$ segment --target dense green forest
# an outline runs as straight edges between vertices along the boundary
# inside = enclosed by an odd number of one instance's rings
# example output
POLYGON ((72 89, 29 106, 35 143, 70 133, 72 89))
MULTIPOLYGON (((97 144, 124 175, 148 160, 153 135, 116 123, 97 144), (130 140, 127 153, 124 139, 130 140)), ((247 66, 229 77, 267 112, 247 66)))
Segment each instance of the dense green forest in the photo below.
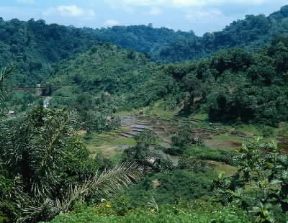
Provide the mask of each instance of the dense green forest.
POLYGON ((103 45, 97 46, 88 51, 58 65, 53 75, 49 80, 49 84, 53 87, 52 94, 53 98, 52 103, 70 106, 76 108, 82 105, 85 111, 92 109, 95 99, 103 107, 105 103, 100 101, 113 98, 113 111, 149 106, 162 99, 167 110, 179 109, 179 115, 187 115, 201 111, 208 113, 210 121, 231 122, 259 123, 277 126, 279 122, 288 120, 288 115, 286 111, 288 94, 286 86, 288 68, 286 62, 288 58, 288 38, 277 38, 269 45, 253 53, 246 50, 236 48, 221 51, 208 58, 179 64, 158 65, 150 61, 140 54, 132 51, 123 50, 111 45, 103 45))
POLYGON ((160 223, 180 222, 219 223, 283 223, 288 221, 288 177, 287 173, 288 159, 287 153, 288 145, 288 91, 287 87, 288 63, 288 5, 267 17, 249 15, 243 20, 235 21, 223 30, 198 37, 192 32, 175 31, 165 28, 154 28, 150 25, 142 26, 115 27, 104 29, 75 28, 31 20, 24 22, 16 19, 0 22, 1 67, 0 78, 0 223, 20 222, 85 223, 143 222, 160 223))
POLYGON ((72 56, 76 53, 83 52, 99 42, 111 43, 122 47, 141 52, 154 60, 161 62, 172 62, 195 59, 206 56, 221 49, 235 47, 244 47, 250 49, 258 48, 266 44, 276 36, 287 33, 287 7, 285 6, 279 11, 274 13, 267 17, 263 15, 254 16, 250 15, 243 20, 236 21, 226 27, 224 30, 212 33, 207 33, 200 37, 196 36, 193 32, 174 31, 166 28, 154 28, 150 26, 131 26, 125 27, 117 26, 105 29, 96 29, 67 27, 55 24, 48 25, 42 20, 30 20, 25 22, 14 19, 8 21, 0 20, 0 42, 2 54, 0 64, 2 66, 6 66, 12 63, 16 65, 17 71, 13 78, 15 86, 31 86, 44 81, 53 71, 51 65, 68 58, 72 56))
POLYGON ((107 41, 123 47, 146 53, 148 55, 155 60, 167 62, 173 62, 193 59, 206 56, 220 49, 235 47, 256 48, 272 40, 272 38, 280 34, 287 34, 287 21, 288 9, 286 5, 279 11, 274 13, 267 17, 263 15, 248 15, 245 19, 233 22, 221 31, 210 33, 206 33, 200 37, 196 36, 192 31, 190 32, 173 31, 166 28, 155 29, 151 26, 132 26, 124 27, 118 26, 106 29, 97 30, 97 34, 100 40, 107 41))

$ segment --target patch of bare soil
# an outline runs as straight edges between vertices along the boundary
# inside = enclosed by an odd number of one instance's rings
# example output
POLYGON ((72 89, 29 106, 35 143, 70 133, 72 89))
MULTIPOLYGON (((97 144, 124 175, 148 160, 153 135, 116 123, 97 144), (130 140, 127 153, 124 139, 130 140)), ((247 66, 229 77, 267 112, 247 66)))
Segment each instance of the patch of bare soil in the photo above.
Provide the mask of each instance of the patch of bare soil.
POLYGON ((239 149, 242 145, 242 143, 231 140, 225 140, 211 139, 207 139, 209 140, 204 140, 204 145, 205 145, 210 148, 227 149, 239 149))

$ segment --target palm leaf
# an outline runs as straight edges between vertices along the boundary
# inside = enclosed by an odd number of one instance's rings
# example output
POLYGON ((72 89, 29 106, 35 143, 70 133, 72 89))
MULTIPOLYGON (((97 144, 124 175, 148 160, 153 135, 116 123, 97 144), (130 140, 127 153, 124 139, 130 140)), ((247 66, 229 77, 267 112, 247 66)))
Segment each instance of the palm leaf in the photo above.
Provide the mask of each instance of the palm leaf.
POLYGON ((19 203, 18 207, 21 209, 21 213, 18 217, 17 223, 28 222, 45 216, 45 219, 50 219, 56 216, 61 212, 65 212, 69 211, 74 203, 78 201, 83 201, 88 197, 93 195, 96 196, 102 196, 114 194, 123 188, 127 187, 138 179, 141 175, 141 170, 138 165, 131 163, 118 165, 111 170, 107 170, 101 173, 96 173, 94 177, 90 179, 79 185, 71 186, 67 189, 67 196, 63 199, 55 199, 53 200, 47 197, 45 198, 34 199, 29 201, 25 195, 21 196, 22 193, 17 193, 17 199, 19 203))
POLYGON ((104 171, 101 173, 97 173, 93 178, 88 180, 81 185, 79 185, 72 187, 71 185, 67 198, 62 202, 60 210, 66 211, 70 208, 74 201, 82 200, 92 195, 97 197, 106 196, 114 194, 123 188, 127 187, 141 177, 141 171, 139 167, 134 163, 129 163, 127 164, 122 164, 113 168, 114 169, 104 171))

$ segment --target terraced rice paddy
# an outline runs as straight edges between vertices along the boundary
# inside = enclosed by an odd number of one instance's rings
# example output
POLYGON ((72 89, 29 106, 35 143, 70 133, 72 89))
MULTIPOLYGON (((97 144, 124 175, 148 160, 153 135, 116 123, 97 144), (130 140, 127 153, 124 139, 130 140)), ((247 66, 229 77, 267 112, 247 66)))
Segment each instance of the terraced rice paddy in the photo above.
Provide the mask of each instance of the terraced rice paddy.
MULTIPOLYGON (((236 150, 241 147, 241 143, 245 140, 246 134, 227 127, 205 122, 201 120, 193 118, 180 118, 176 117, 170 120, 162 119, 158 117, 129 115, 121 115, 121 127, 116 130, 99 134, 95 133, 91 135, 90 139, 86 140, 88 148, 92 156, 94 156, 100 153, 106 157, 118 160, 124 150, 136 144, 134 137, 147 129, 152 130, 158 136, 160 145, 165 148, 171 147, 171 137, 177 130, 178 126, 189 124, 195 127, 192 133, 203 139, 204 145, 207 148, 223 150, 236 150)), ((209 162, 220 172, 224 172, 229 175, 235 171, 235 168, 227 164, 213 160, 206 160, 209 162)), ((176 156, 167 155, 164 151, 157 151, 165 157, 170 159, 177 166, 179 158, 176 156)))

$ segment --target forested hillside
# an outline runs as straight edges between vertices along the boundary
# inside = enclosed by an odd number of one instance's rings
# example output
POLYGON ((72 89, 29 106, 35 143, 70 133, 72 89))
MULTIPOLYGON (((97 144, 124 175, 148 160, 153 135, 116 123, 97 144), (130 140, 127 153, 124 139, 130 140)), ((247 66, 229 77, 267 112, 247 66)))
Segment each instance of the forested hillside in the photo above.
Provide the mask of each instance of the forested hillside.
POLYGON ((288 58, 288 38, 278 38, 266 47, 253 53, 246 50, 236 48, 221 51, 205 59, 174 65, 158 65, 148 60, 141 54, 131 51, 123 50, 111 45, 104 45, 95 47, 88 51, 60 64, 56 69, 49 82, 53 89, 52 95, 56 104, 67 105, 76 108, 80 98, 86 98, 81 103, 87 102, 86 109, 92 106, 93 95, 108 94, 113 100, 114 110, 124 110, 152 105, 161 99, 168 110, 178 109, 180 115, 188 115, 201 111, 208 114, 210 121, 256 123, 262 123, 276 126, 279 122, 288 120, 288 114, 286 110, 288 93, 286 86, 288 68, 286 62, 288 58))
POLYGON ((50 25, 46 25, 45 21, 41 20, 36 21, 32 19, 27 22, 20 21, 16 19, 5 21, 1 18, 0 23, 0 34, 1 38, 0 42, 1 48, 1 56, 0 63, 2 67, 13 63, 17 70, 17 74, 13 77, 17 86, 31 86, 42 81, 49 74, 51 65, 76 53, 87 49, 97 42, 97 40, 91 32, 84 29, 78 29, 71 27, 67 27, 54 24, 50 25))
POLYGON ((286 105, 287 92, 286 83, 288 51, 286 38, 282 39, 276 39, 271 45, 255 53, 239 49, 223 50, 209 58, 194 62, 188 62, 183 64, 171 65, 164 67, 162 74, 157 76, 141 88, 135 98, 144 98, 139 100, 146 105, 163 97, 166 98, 167 104, 171 104, 175 106, 180 105, 182 114, 189 114, 202 109, 208 113, 211 121, 238 122, 261 122, 272 125, 283 121, 287 121, 286 111, 287 103, 286 105), (145 93, 145 89, 155 89, 151 91, 145 93))
POLYGON ((31 86, 44 80, 51 72, 51 64, 56 63, 62 60, 70 57, 76 53, 83 52, 99 42, 106 42, 144 53, 154 60, 162 62, 171 62, 195 59, 208 55, 221 49, 235 47, 244 47, 248 49, 258 48, 270 41, 276 36, 287 33, 287 7, 285 6, 279 11, 274 13, 267 17, 263 15, 255 16, 251 15, 242 20, 236 21, 229 25, 224 30, 212 33, 207 33, 200 37, 196 36, 193 32, 174 31, 166 28, 154 28, 150 26, 132 26, 124 27, 118 26, 105 29, 93 29, 85 28, 81 29, 77 28, 61 26, 56 24, 47 25, 43 20, 36 21, 32 19, 27 22, 20 21, 16 19, 8 21, 0 20, 0 34, 1 38, 0 42, 2 55, 0 62, 1 66, 5 66, 12 63, 17 67, 17 73, 13 78, 16 86, 31 86))
POLYGON ((287 33, 287 28, 288 6, 283 6, 280 11, 274 13, 269 16, 259 15, 247 15, 245 19, 241 20, 235 21, 221 31, 214 32, 205 34, 201 37, 196 36, 193 32, 183 32, 179 31, 175 32, 165 28, 157 29, 147 26, 114 27, 109 29, 102 29, 97 31, 98 33, 99 39, 113 43, 123 47, 132 49, 146 53, 152 58, 159 61, 170 62, 189 60, 205 56, 214 52, 220 49, 235 47, 256 48, 272 40, 275 36, 287 33))
POLYGON ((136 94, 139 88, 158 72, 159 68, 152 62, 147 59, 144 55, 133 51, 126 50, 110 44, 98 44, 86 52, 82 53, 60 63, 54 68, 54 72, 47 81, 46 84, 50 86, 52 99, 51 106, 58 107, 64 107, 75 110, 86 127, 88 123, 88 129, 101 130, 106 129, 118 125, 115 119, 107 126, 106 117, 113 117, 113 113, 122 110, 126 110, 132 107, 127 102, 131 96, 136 94))

